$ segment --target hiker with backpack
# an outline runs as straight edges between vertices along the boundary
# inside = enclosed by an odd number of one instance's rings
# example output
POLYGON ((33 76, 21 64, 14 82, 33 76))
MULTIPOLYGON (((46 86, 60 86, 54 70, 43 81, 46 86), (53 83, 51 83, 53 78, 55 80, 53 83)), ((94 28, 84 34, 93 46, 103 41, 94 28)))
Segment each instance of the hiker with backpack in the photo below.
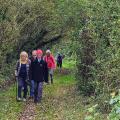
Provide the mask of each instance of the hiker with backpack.
POLYGON ((44 57, 44 61, 48 62, 47 63, 48 68, 49 72, 50 80, 51 80, 51 84, 53 84, 53 74, 54 70, 56 67, 55 59, 53 55, 52 55, 50 50, 48 50, 47 49, 46 54, 44 57))
POLYGON ((34 80, 34 103, 38 103, 41 102, 42 96, 43 86, 43 82, 48 82, 48 70, 47 63, 44 61, 42 55, 43 57, 43 53, 42 50, 39 49, 36 51, 37 57, 34 61, 31 61, 30 72, 30 79, 33 80, 34 80))
POLYGON ((56 59, 57 63, 57 67, 61 69, 62 68, 63 56, 59 53, 58 52, 56 59))
POLYGON ((27 90, 27 84, 29 80, 29 67, 30 65, 27 52, 24 51, 20 53, 20 58, 17 62, 15 73, 15 75, 17 79, 16 83, 17 82, 18 83, 17 86, 18 90, 17 88, 17 100, 19 101, 24 100, 22 101, 26 101, 27 96, 27 92, 28 88, 27 90), (23 91, 23 98, 22 95, 22 89, 23 91))

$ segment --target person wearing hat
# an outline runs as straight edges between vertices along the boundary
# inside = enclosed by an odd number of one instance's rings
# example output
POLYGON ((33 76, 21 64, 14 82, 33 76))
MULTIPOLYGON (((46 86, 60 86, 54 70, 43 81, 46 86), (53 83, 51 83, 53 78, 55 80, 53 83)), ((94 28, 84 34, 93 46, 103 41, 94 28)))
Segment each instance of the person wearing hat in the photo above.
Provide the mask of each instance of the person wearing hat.
POLYGON ((30 77, 33 81, 34 79, 34 102, 37 103, 41 101, 42 97, 43 86, 43 82, 48 82, 48 69, 47 64, 42 58, 43 53, 42 50, 39 49, 36 51, 37 57, 34 61, 31 61, 30 72, 30 77))
POLYGON ((15 73, 15 75, 17 78, 18 86, 17 84, 18 87, 17 100, 20 101, 22 100, 22 87, 23 89, 23 101, 26 101, 27 93, 27 81, 29 81, 29 69, 30 65, 28 57, 28 54, 24 51, 20 53, 20 58, 17 62, 15 73))
POLYGON ((52 85, 53 83, 53 74, 54 70, 56 67, 55 59, 53 55, 52 55, 50 50, 48 50, 47 49, 46 54, 44 57, 44 61, 48 62, 47 63, 47 64, 49 71, 50 78, 52 85))

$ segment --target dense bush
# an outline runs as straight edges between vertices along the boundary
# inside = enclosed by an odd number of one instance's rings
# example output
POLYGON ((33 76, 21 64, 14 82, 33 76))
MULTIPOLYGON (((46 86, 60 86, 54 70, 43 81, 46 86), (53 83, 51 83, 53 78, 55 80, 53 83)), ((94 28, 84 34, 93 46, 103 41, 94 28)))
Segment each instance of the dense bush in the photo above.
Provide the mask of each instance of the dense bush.
POLYGON ((107 109, 109 112, 109 105, 105 103, 104 102, 104 101, 109 100, 109 94, 112 90, 116 90, 118 89, 120 84, 119 80, 120 76, 120 51, 119 47, 120 43, 119 40, 120 34, 119 36, 120 17, 119 19, 120 13, 120 3, 119 1, 107 0, 100 0, 102 1, 94 0, 95 1, 86 0, 82 1, 78 0, 73 1, 69 0, 70 1, 64 1, 60 0, 60 1, 56 3, 59 10, 60 15, 62 16, 63 20, 68 26, 70 33, 72 35, 72 39, 74 43, 73 46, 74 44, 73 50, 75 50, 76 51, 77 59, 76 58, 77 64, 76 78, 79 82, 78 81, 79 90, 85 95, 95 95, 97 101, 99 97, 99 106, 101 106, 101 111, 105 111, 103 110, 104 108, 107 113, 107 109))
POLYGON ((61 35, 61 27, 57 28, 54 24, 57 20, 57 18, 59 22, 58 16, 56 13, 54 3, 46 0, 40 0, 42 1, 36 0, 8 0, 2 0, 0 6, 0 73, 2 76, 6 76, 6 73, 11 75, 12 71, 14 70, 12 66, 13 66, 16 60, 19 56, 19 54, 22 50, 26 50, 27 52, 31 52, 31 50, 36 49, 50 42, 60 39, 61 35))
POLYGON ((110 92, 110 91, 113 87, 114 89, 118 87, 119 85, 119 77, 120 79, 119 72, 119 57, 120 59, 119 53, 120 49, 119 48, 119 20, 119 16, 120 6, 119 2, 110 0, 105 1, 107 0, 97 1, 98 0, 95 1, 87 4, 86 7, 85 17, 84 20, 86 21, 83 26, 83 27, 80 32, 80 37, 77 36, 79 43, 80 47, 77 52, 80 62, 78 62, 78 80, 80 77, 80 87, 82 87, 81 91, 85 91, 85 93, 93 92, 94 89, 95 94, 110 92))

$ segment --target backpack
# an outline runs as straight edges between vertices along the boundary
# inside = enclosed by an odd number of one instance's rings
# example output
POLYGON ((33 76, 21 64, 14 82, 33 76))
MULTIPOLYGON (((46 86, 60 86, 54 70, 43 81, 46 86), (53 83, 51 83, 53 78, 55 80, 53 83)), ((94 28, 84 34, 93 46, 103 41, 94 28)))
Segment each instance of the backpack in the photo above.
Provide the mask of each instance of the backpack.
POLYGON ((62 57, 63 56, 59 55, 58 54, 57 61, 62 61, 62 57))

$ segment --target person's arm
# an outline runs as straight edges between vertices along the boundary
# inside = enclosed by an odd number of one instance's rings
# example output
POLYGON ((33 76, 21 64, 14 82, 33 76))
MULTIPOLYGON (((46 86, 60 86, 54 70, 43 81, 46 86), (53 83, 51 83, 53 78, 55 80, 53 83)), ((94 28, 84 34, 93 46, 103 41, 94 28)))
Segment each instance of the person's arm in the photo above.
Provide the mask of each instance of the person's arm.
POLYGON ((15 76, 18 77, 18 71, 19 65, 19 61, 17 61, 15 71, 15 76))
POLYGON ((32 80, 32 68, 33 64, 32 61, 31 61, 29 69, 29 80, 32 80))
POLYGON ((50 57, 52 58, 52 61, 54 65, 54 70, 56 68, 56 64, 54 56, 50 57))

